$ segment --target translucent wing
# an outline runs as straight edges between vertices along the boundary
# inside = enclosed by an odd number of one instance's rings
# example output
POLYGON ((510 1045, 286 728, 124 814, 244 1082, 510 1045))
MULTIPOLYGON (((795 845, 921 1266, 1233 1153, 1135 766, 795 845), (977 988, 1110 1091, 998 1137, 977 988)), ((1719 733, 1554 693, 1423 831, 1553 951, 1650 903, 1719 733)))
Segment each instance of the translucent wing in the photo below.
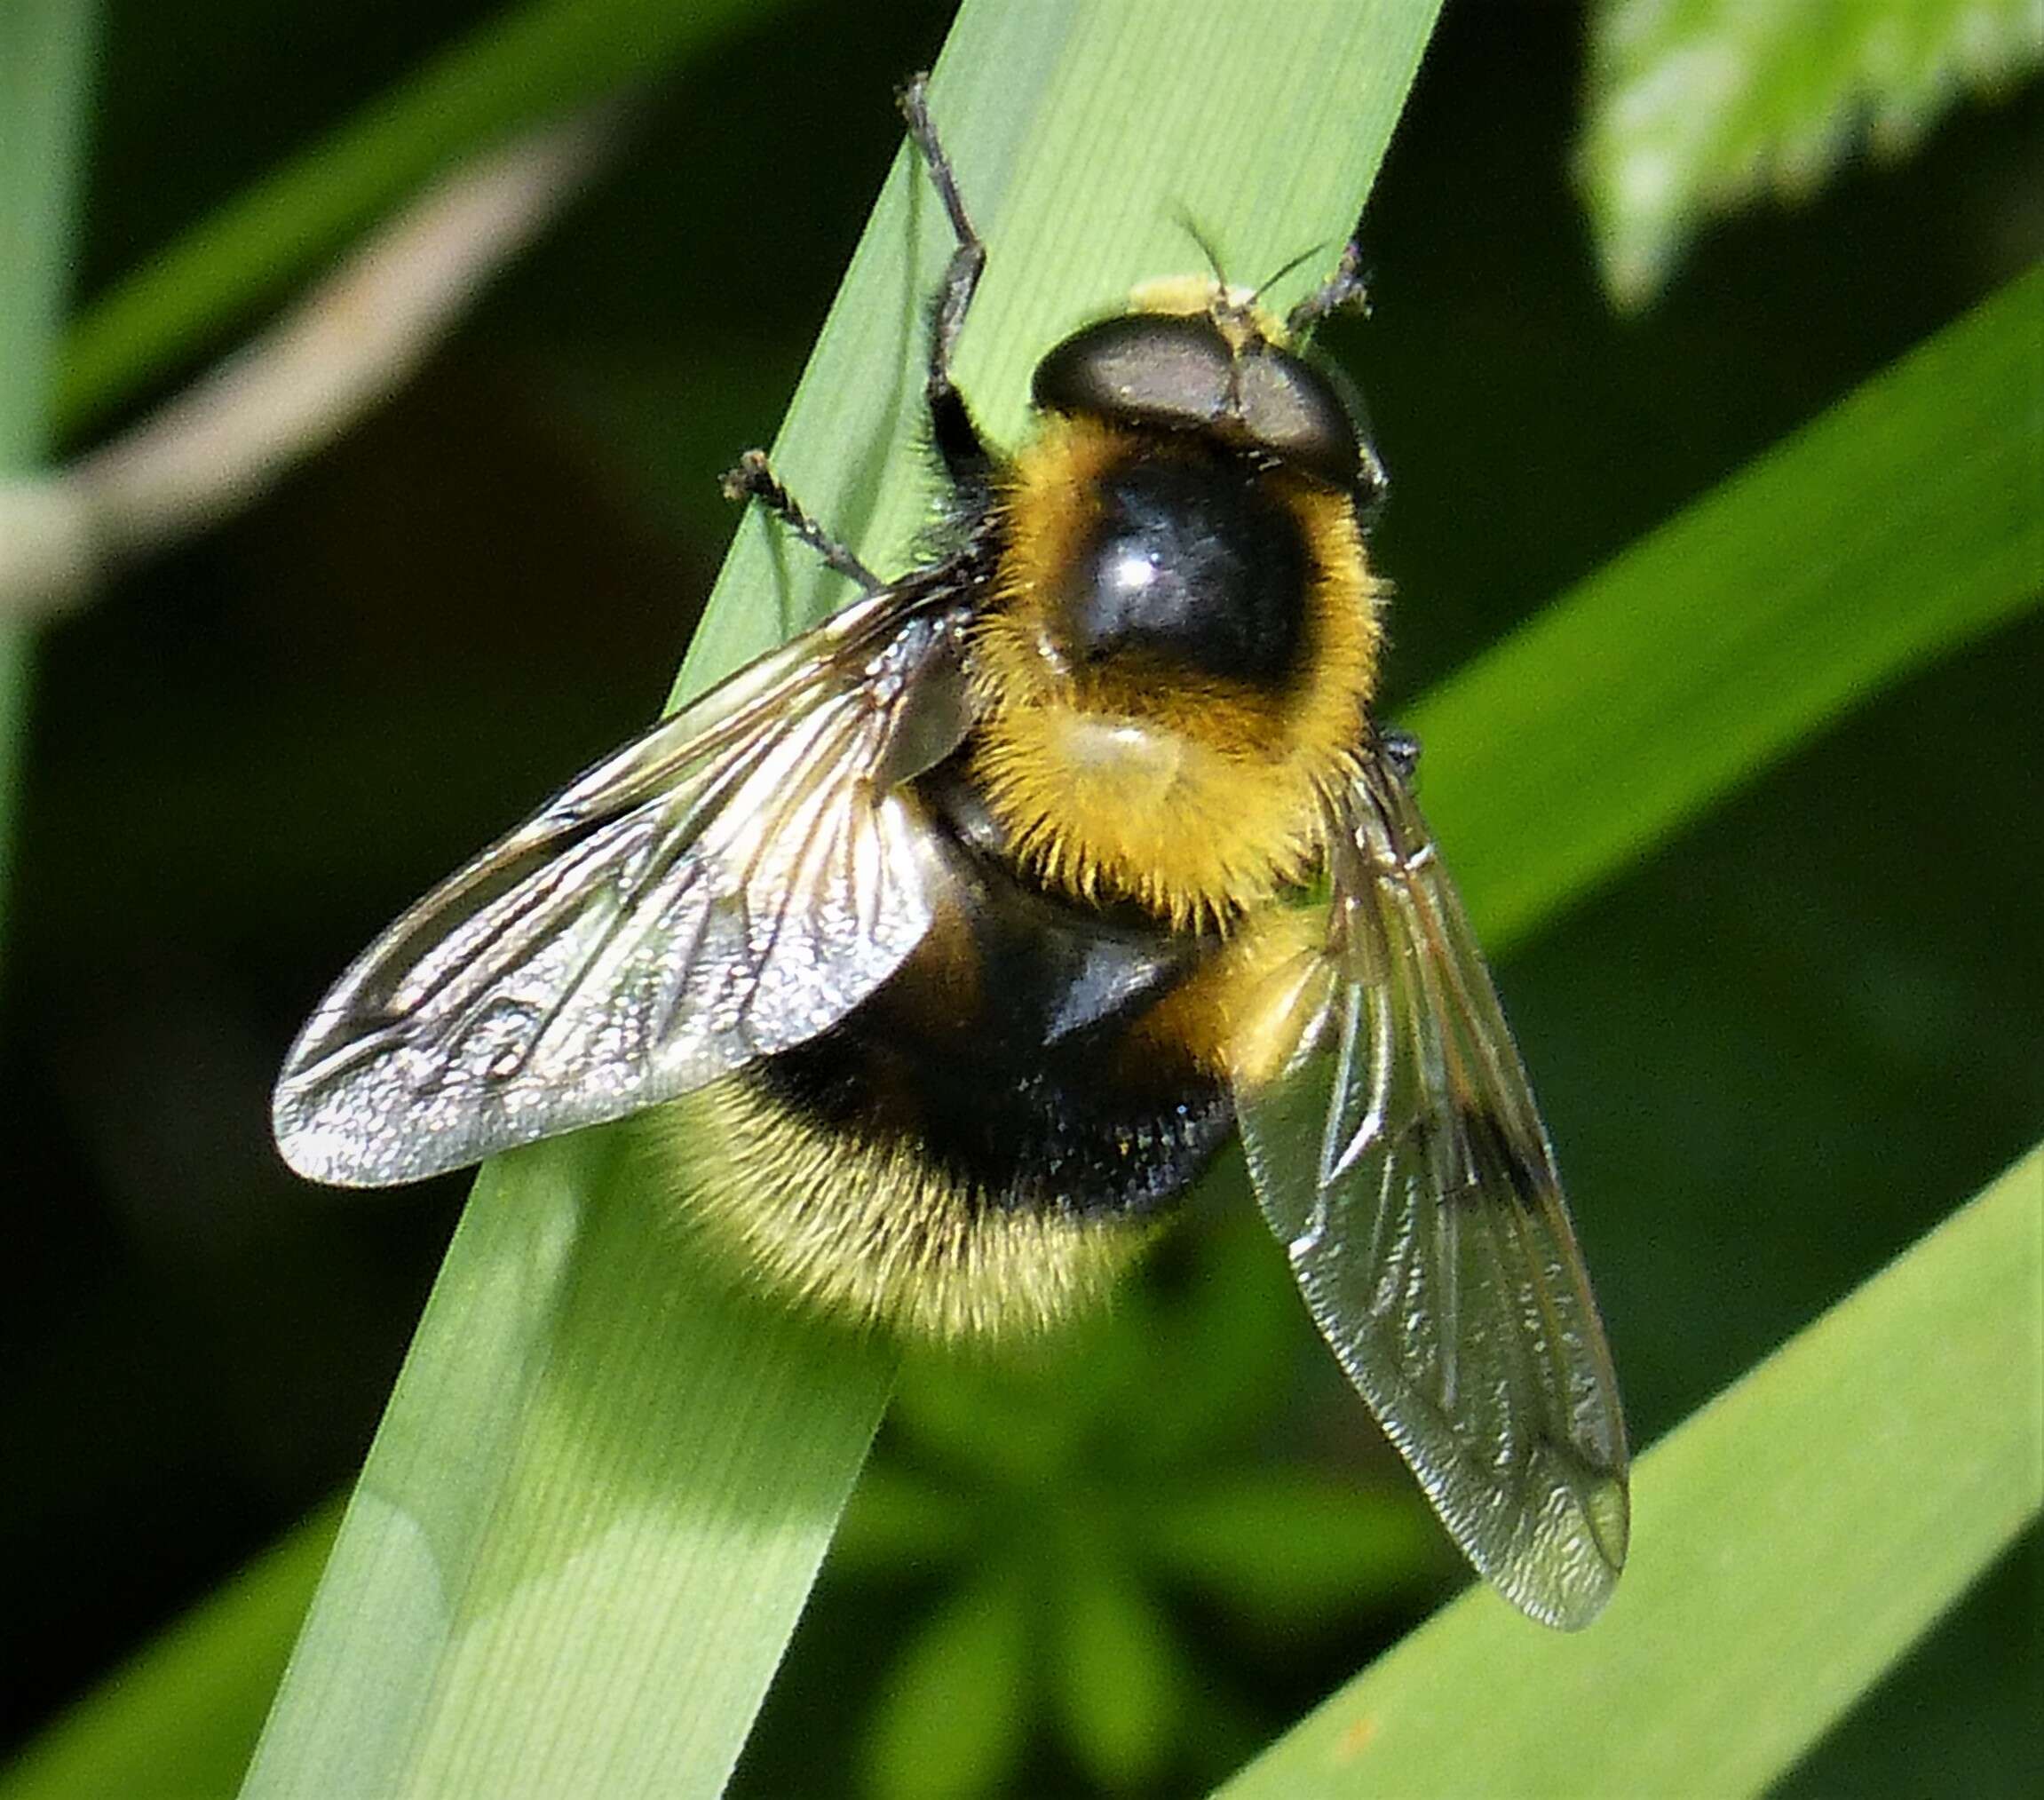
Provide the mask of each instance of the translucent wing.
POLYGON ((885 980, 926 933, 941 869, 915 803, 896 785, 955 746, 968 724, 956 652, 963 608, 940 570, 926 582, 868 599, 745 670, 602 762, 401 916, 348 971, 298 1035, 273 1096, 273 1132, 287 1162, 308 1178, 353 1186, 408 1181, 669 1098, 828 1027, 885 980))
POLYGON ((1327 944, 1295 959, 1275 976, 1238 1058, 1237 1096, 1253 1177, 1313 1318, 1465 1554, 1514 1604, 1549 1625, 1581 1627, 1601 1610, 1624 1563, 1628 1529, 1626 1440, 1614 1376, 1544 1129, 1478 946, 1398 762, 1380 748, 1372 751, 1334 832, 1327 944))

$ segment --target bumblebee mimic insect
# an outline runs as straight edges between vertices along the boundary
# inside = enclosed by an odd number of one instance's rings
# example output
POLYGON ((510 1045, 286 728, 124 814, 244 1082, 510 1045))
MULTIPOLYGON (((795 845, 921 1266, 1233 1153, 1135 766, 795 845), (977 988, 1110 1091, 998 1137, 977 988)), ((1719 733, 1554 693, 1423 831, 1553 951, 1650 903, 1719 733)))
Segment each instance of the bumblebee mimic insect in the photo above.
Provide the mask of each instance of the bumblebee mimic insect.
POLYGON ((866 590, 864 598, 617 750, 407 913, 342 978, 293 1046, 274 1097, 276 1140, 299 1173, 342 1185, 408 1182, 540 1138, 643 1111, 683 1212, 791 1296, 913 1333, 955 1337, 1042 1325, 1082 1304, 1138 1251, 1239 1125, 1260 1199, 1317 1324, 1467 1555, 1519 1607, 1552 1625, 1581 1626, 1604 1604, 1627 1551, 1627 1450, 1614 1377, 1544 1130, 1478 949, 1410 790, 1414 749, 1370 718, 1383 637, 1363 529, 1382 476, 1343 392, 1298 346, 1322 317, 1359 297, 1356 253, 1282 322, 1218 281, 1078 330, 1037 366, 1034 432, 1011 457, 984 443, 950 369, 985 258, 913 82, 903 106, 957 241, 934 311, 927 392, 931 438, 951 488, 946 550, 887 583, 808 519, 756 453, 729 480, 866 590))

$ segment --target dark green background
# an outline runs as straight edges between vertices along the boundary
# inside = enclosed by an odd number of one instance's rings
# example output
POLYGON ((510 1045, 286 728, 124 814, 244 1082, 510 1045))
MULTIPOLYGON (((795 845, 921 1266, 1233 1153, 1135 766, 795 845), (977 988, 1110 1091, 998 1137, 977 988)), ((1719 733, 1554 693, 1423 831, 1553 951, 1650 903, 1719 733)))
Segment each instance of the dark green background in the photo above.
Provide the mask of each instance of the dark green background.
MULTIPOLYGON (((729 529, 713 480, 735 449, 769 437, 899 136, 889 87, 937 49, 944 7, 784 6, 654 91, 625 163, 514 272, 406 395, 236 522, 122 582, 91 612, 50 632, 42 654, 0 1021, 0 1082, 12 1118, 0 1546, 21 1654, 4 1692, 8 1735, 25 1733, 345 1479, 364 1447, 464 1182, 368 1200, 313 1192, 285 1175, 266 1144, 265 1088, 293 1026, 344 961, 408 898, 659 705, 729 529)), ((1650 1441, 1898 1250, 2044 1132, 2043 624, 2032 619, 1877 700, 1518 956, 1501 977, 1568 1173, 1641 1443, 1650 1441)), ((1580 18, 1571 7, 1451 5, 1380 183, 1368 228, 1377 310, 1327 337, 1365 386, 1395 488, 1376 548, 1399 590, 1391 710, 1636 536, 2021 269, 2044 248, 2039 94, 1962 107, 1900 167, 1854 167, 1812 204, 1763 210, 1708 234, 1656 311, 1623 322, 1603 305, 1566 169, 1581 79, 1580 18)), ((259 0, 109 5, 80 284, 86 298, 488 10, 401 1, 259 0)), ((2039 1560, 2034 1534, 1795 1778, 1804 1793, 2017 1792, 2034 1754, 2039 1560)), ((925 1593, 828 1582, 749 1764, 761 1790, 828 1764, 818 1733, 852 1731, 888 1638, 925 1593)), ((1406 1622, 1384 1617, 1230 1672, 1270 1728, 1295 1715, 1406 1622)), ((1221 1663, 1233 1640, 1193 1614, 1186 1629, 1221 1663)), ((1033 1772, 1033 1792, 1072 1780, 1053 1756, 1033 1772)))

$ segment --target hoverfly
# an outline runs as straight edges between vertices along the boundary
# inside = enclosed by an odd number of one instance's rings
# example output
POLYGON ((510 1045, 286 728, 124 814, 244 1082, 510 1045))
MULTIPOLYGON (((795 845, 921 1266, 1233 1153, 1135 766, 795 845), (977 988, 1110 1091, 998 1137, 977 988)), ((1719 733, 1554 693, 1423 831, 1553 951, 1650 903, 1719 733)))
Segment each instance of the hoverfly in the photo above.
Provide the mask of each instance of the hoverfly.
POLYGON ((933 315, 927 388, 931 440, 950 487, 946 544, 925 564, 883 583, 808 518, 756 452, 727 480, 865 589, 864 598, 619 749, 407 912, 341 978, 291 1050, 274 1098, 276 1140, 295 1170, 343 1185, 408 1182, 543 1137, 644 1111, 682 1206, 784 1295, 907 1332, 952 1337, 1040 1326, 1082 1304, 1138 1251, 1239 1125, 1259 1195, 1315 1321, 1470 1560, 1529 1614, 1573 1628, 1600 1610, 1627 1553, 1627 1447, 1613 1373, 1545 1132, 1481 955, 1411 791, 1416 747, 1373 721, 1384 598, 1364 536, 1383 475, 1346 392, 1302 349, 1317 322, 1360 297, 1357 253, 1282 321, 1224 283, 1181 284, 1066 337, 1035 369, 1034 432, 1011 455, 986 443, 950 371, 985 259, 916 80, 903 107, 957 240, 933 315))

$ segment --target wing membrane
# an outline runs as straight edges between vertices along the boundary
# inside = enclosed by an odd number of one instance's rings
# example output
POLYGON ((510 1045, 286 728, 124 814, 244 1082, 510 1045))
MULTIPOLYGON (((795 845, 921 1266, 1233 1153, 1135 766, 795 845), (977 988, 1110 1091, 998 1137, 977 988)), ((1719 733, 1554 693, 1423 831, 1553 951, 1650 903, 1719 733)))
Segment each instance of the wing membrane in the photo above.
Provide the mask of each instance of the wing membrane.
POLYGON ((410 1180, 669 1098, 828 1027, 885 980, 926 933, 940 871, 918 811, 896 784, 955 745, 968 723, 955 657, 961 609, 935 580, 873 597, 757 663, 608 757, 408 911, 349 969, 299 1035, 273 1097, 274 1135, 292 1167, 320 1181, 365 1185, 410 1180))
POLYGON ((1624 1562, 1628 1526, 1626 1442, 1615 1380, 1547 1137, 1478 945, 1398 765, 1381 749, 1368 757, 1332 837, 1327 940, 1272 979, 1256 1040, 1264 1048, 1237 1075, 1239 1111, 1258 1193, 1317 1323, 1466 1554, 1518 1606, 1550 1624, 1577 1628, 1600 1611, 1624 1562))

